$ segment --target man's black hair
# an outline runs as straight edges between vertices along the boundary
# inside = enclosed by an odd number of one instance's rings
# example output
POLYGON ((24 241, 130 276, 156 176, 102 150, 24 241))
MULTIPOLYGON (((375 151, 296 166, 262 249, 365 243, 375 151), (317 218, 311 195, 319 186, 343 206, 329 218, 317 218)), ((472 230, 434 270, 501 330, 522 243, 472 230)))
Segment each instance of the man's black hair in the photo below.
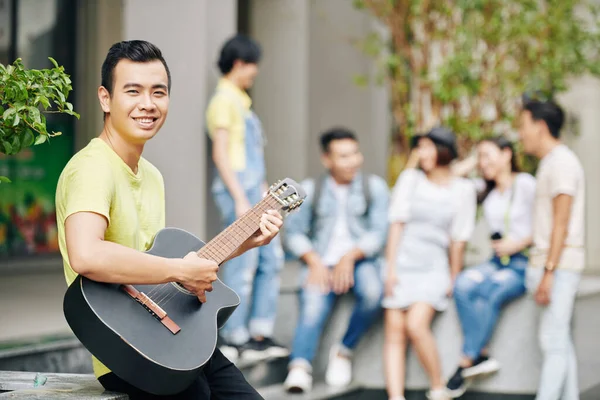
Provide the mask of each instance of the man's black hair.
POLYGON ((258 42, 243 34, 237 34, 228 40, 222 47, 217 65, 222 74, 225 75, 229 73, 233 68, 235 61, 240 60, 246 63, 258 64, 261 58, 261 48, 258 42))
POLYGON ((136 62, 149 62, 157 60, 161 61, 165 68, 168 78, 168 89, 170 94, 171 86, 171 77, 169 69, 165 60, 162 55, 160 49, 151 43, 141 40, 132 40, 130 41, 123 41, 113 44, 109 50, 101 68, 101 85, 106 88, 108 92, 112 95, 114 87, 114 70, 119 61, 124 59, 136 62))
POLYGON ((326 131, 322 134, 320 139, 321 149, 323 153, 328 153, 330 150, 330 146, 331 142, 335 140, 350 139, 358 142, 356 135, 351 131, 345 128, 337 127, 338 128, 333 128, 326 131))
POLYGON ((559 105, 552 101, 529 100, 524 103, 523 110, 527 111, 531 114, 531 118, 535 121, 544 121, 553 137, 558 139, 560 136, 560 131, 564 122, 564 112, 559 105))

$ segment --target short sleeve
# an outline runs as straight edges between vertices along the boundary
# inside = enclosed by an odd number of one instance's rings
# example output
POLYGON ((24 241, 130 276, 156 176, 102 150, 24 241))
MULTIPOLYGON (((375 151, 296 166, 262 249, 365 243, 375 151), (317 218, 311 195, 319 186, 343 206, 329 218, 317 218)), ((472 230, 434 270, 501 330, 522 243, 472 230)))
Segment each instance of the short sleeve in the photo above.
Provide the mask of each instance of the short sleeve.
POLYGON ((415 189, 419 178, 420 172, 415 169, 406 169, 399 176, 393 189, 388 215, 388 220, 390 223, 399 222, 407 222, 410 218, 411 200, 411 196, 415 189))
POLYGON ((92 162, 86 163, 84 159, 80 159, 78 163, 68 170, 64 178, 61 190, 62 194, 58 201, 62 202, 65 211, 64 216, 65 221, 71 215, 78 212, 92 212, 104 216, 110 224, 110 210, 115 186, 114 177, 111 169, 109 165, 98 165, 98 163, 92 162))
POLYGON ((458 196, 458 208, 453 219, 450 233, 452 241, 469 241, 475 229, 477 203, 475 187, 471 181, 462 178, 457 188, 456 196, 458 196))
POLYGON ((207 126, 209 134, 212 138, 213 133, 218 129, 223 129, 230 130, 234 124, 233 108, 231 100, 223 95, 215 95, 211 101, 207 109, 206 116, 207 126))
POLYGON ((550 197, 555 197, 561 194, 564 194, 572 196, 576 195, 579 182, 579 166, 577 162, 570 157, 561 157, 560 162, 554 162, 552 170, 552 179, 549 180, 550 197))

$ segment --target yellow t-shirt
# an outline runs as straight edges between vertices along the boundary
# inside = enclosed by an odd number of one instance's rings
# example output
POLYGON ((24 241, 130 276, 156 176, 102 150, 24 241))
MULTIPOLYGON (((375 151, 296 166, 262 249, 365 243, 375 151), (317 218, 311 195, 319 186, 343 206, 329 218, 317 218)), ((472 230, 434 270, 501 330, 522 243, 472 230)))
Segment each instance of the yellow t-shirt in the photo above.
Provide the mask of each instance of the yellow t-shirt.
POLYGON ((224 129, 228 131, 228 154, 231 167, 234 171, 240 171, 244 170, 246 165, 245 142, 245 114, 250 108, 251 104, 251 100, 247 93, 236 86, 226 78, 221 78, 217 86, 216 91, 209 103, 206 113, 206 119, 209 136, 212 138, 214 133, 217 129, 224 129))
MULTIPOLYGON (((108 221, 108 227, 105 233, 105 240, 120 244, 127 247, 143 251, 149 248, 156 233, 165 226, 164 182, 161 174, 152 164, 143 158, 139 160, 137 175, 102 139, 94 138, 67 163, 59 178, 56 193, 56 205, 59 246, 63 258, 65 278, 69 285, 73 282, 77 275, 70 266, 67 252, 64 225, 66 219, 71 215, 78 212, 92 212, 105 216, 108 221)), ((99 377, 111 371, 93 356, 94 374, 99 377)))

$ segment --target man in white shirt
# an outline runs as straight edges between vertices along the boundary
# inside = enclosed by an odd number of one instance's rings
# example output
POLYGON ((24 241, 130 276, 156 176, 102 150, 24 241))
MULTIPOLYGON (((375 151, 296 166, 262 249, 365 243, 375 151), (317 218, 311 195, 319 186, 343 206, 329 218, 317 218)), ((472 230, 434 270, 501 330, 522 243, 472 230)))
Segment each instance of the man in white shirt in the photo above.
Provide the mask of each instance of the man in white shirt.
POLYGON ((534 294, 536 302, 544 308, 541 316, 539 337, 544 359, 536 400, 578 400, 577 363, 570 327, 575 298, 585 261, 584 242, 584 218, 585 186, 584 171, 576 155, 558 139, 564 120, 564 112, 556 103, 531 100, 525 103, 520 116, 519 134, 525 151, 541 159, 537 173, 536 199, 534 204, 533 245, 527 276, 527 286, 534 294))

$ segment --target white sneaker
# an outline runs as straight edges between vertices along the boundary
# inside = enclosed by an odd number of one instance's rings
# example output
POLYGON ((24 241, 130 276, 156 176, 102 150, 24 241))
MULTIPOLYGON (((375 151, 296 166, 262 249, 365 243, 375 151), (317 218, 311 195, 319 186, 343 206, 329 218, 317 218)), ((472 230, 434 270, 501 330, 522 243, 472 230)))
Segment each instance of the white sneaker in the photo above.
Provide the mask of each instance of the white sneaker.
POLYGON ((313 379, 312 375, 304 368, 300 367, 292 367, 289 372, 285 381, 283 385, 285 390, 291 393, 304 393, 310 391, 312 387, 313 379))
POLYGON ((429 400, 451 400, 445 389, 433 389, 428 391, 426 395, 429 400))
POLYGON ((500 363, 496 359, 487 357, 482 357, 478 359, 476 364, 471 367, 467 368, 463 370, 462 374, 464 378, 471 378, 480 375, 485 375, 492 374, 500 370, 500 363))
POLYGON ((233 346, 225 345, 223 345, 219 347, 219 348, 223 355, 230 361, 234 364, 236 364, 238 360, 239 356, 239 352, 237 348, 233 346))
POLYGON ((330 351, 329 361, 325 377, 325 380, 328 385, 334 387, 344 387, 350 384, 352 377, 352 363, 350 359, 339 355, 339 346, 335 345, 330 351))

